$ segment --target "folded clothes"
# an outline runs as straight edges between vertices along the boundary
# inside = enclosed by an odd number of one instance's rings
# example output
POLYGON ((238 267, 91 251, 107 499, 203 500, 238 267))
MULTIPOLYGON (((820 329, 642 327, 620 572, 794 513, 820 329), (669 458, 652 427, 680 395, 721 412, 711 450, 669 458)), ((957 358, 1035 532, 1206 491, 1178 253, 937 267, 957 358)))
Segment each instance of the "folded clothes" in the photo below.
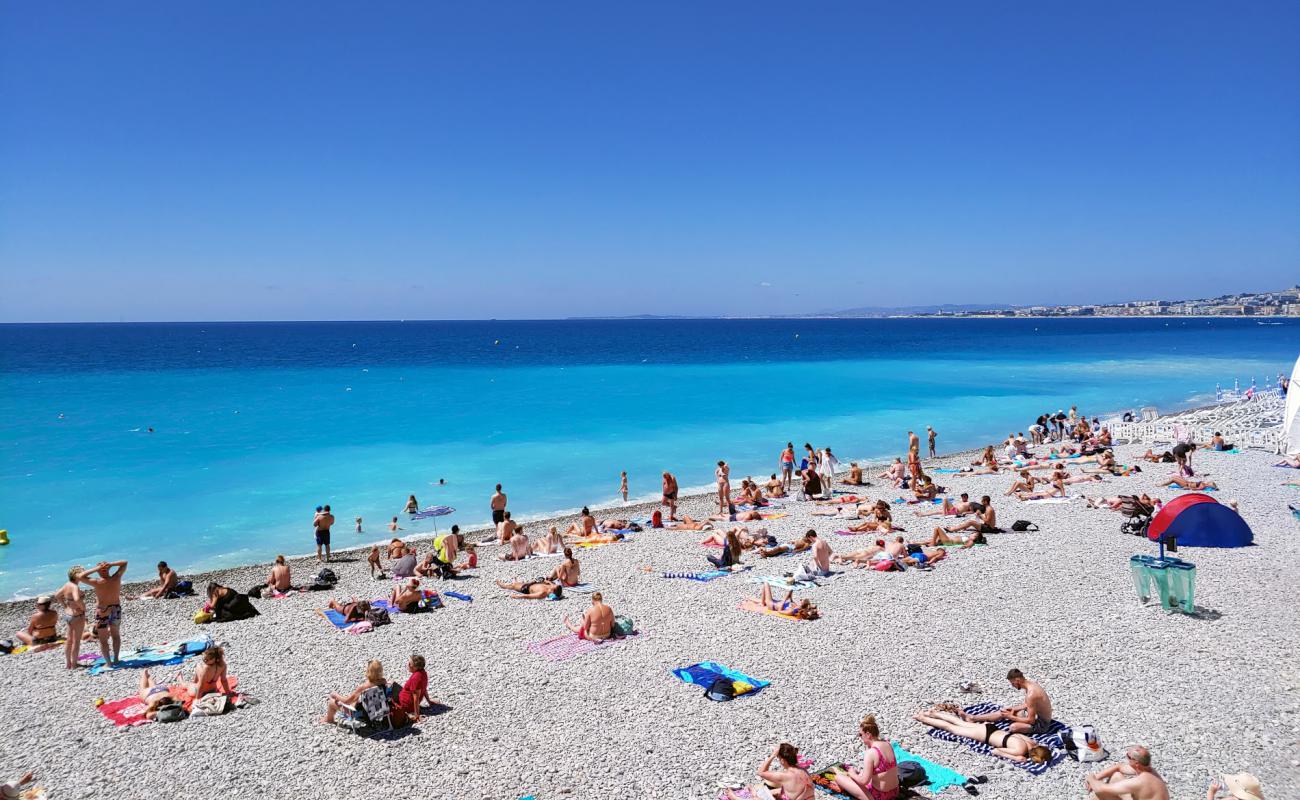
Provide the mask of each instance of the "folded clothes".
POLYGON ((755 694, 770 685, 769 681, 758 679, 712 661, 705 661, 687 667, 674 669, 672 673, 683 682, 696 685, 707 689, 718 678, 724 678, 732 682, 736 697, 751 694, 755 694))
POLYGON ((162 666, 182 663, 186 659, 197 655, 214 645, 211 636, 206 635, 199 638, 174 641, 140 648, 119 654, 119 660, 111 665, 107 664, 101 656, 90 666, 89 673, 95 675, 119 669, 162 666))
MULTIPOLYGON (((1063 749, 1059 733, 1067 727, 1058 720, 1054 720, 1045 733, 1029 735, 1035 741, 1053 750, 1053 756, 1049 761, 1039 764, 1028 761, 1016 762, 1005 759, 1009 764, 1035 775, 1040 775, 1065 759, 1066 753, 1063 749)), ((971 751, 985 755, 994 755, 992 748, 985 743, 959 736, 950 732, 937 729, 929 729, 929 735, 940 740, 962 744, 971 751)), ((974 715, 991 713, 1000 710, 1001 706, 995 703, 985 702, 966 707, 963 712, 974 715)), ((1005 721, 993 723, 999 730, 1007 730, 1010 724, 1005 721)))

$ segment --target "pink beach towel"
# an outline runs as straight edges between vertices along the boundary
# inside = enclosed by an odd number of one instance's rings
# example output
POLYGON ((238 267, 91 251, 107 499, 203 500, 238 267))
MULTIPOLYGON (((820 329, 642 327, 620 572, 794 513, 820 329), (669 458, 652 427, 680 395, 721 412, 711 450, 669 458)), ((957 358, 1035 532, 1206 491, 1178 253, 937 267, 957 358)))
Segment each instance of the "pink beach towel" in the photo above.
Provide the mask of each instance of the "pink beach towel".
POLYGON ((551 662, 564 661, 614 646, 623 641, 641 636, 638 632, 622 639, 613 639, 598 643, 589 640, 581 639, 573 633, 545 640, 526 643, 526 650, 542 657, 551 662))

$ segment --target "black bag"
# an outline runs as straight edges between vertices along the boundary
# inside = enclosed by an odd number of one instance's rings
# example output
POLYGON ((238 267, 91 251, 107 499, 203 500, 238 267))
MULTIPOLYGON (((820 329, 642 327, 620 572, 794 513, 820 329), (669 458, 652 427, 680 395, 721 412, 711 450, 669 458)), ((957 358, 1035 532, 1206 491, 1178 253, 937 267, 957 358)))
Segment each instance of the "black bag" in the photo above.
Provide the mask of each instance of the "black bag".
POLYGON ((390 624, 391 620, 388 611, 382 608, 371 606, 365 613, 365 620, 369 622, 375 627, 390 624))
POLYGON ((928 777, 924 768, 920 763, 913 761, 902 761, 897 764, 898 781, 901 787, 909 788, 919 786, 928 782, 928 777))
POLYGON ((250 597, 261 599, 265 584, 256 584, 245 593, 250 597))
POLYGON ((1011 530, 1018 532, 1035 531, 1040 531, 1037 525, 1031 522, 1023 520, 1016 520, 1011 527, 1011 530))
POLYGON ((6 639, 0 642, 0 653, 7 654, 11 653, 16 645, 12 639, 6 639))
POLYGON ((708 699, 721 702, 734 700, 735 692, 732 681, 724 677, 720 676, 713 680, 709 687, 705 689, 704 696, 708 699))
POLYGON ((329 568, 322 568, 318 573, 316 577, 316 582, 323 583, 336 584, 338 581, 336 574, 329 568))
POLYGON ((156 722, 165 723, 182 721, 188 717, 188 714, 180 703, 176 702, 170 702, 162 705, 157 709, 154 719, 156 722))
POLYGON ((179 580, 171 593, 177 596, 190 596, 194 595, 194 591, 192 581, 188 580, 179 580))

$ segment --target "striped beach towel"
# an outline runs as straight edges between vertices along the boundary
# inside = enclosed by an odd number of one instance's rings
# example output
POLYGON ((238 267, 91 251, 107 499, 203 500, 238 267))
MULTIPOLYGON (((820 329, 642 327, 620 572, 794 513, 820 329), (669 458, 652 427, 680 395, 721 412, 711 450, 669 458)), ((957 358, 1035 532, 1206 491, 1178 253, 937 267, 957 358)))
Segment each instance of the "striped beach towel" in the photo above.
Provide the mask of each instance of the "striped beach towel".
MULTIPOLYGON (((1038 765, 1031 762, 1016 762, 1007 760, 1010 764, 1034 775, 1041 775, 1066 758, 1059 733, 1067 727, 1055 719, 1045 734, 1031 734, 1030 738, 1053 750, 1053 757, 1047 762, 1038 765)), ((929 735, 940 740, 964 745, 971 751, 985 755, 993 755, 993 749, 986 744, 958 736, 950 732, 931 728, 929 735)), ((969 714, 985 714, 999 711, 1002 707, 996 703, 986 702, 965 707, 964 711, 969 714)), ((1001 730, 1007 730, 1010 724, 1002 720, 994 724, 1001 730)))
POLYGON ((686 579, 701 582, 707 582, 731 575, 737 572, 746 571, 752 567, 744 567, 738 570, 716 569, 718 570, 690 572, 667 572, 661 573, 661 577, 668 578, 686 579))
POLYGON ((579 638, 577 634, 572 633, 544 640, 526 643, 525 650, 552 662, 564 661, 597 651, 613 647, 622 642, 637 638, 642 635, 639 631, 621 639, 610 639, 599 643, 579 638))

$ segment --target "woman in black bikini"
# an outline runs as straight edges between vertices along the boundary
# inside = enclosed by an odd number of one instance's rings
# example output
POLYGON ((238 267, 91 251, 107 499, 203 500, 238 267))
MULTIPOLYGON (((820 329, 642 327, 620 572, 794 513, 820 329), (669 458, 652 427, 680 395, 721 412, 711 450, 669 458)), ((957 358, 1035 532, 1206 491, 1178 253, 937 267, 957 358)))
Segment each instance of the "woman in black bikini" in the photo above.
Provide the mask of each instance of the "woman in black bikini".
POLYGON ((964 720, 956 714, 940 708, 934 708, 929 711, 916 714, 913 718, 933 728, 947 731, 962 737, 986 744, 991 747, 996 755, 1017 762, 1031 761, 1037 765, 1051 760, 1052 751, 1029 737, 1001 730, 991 723, 977 723, 964 720))

